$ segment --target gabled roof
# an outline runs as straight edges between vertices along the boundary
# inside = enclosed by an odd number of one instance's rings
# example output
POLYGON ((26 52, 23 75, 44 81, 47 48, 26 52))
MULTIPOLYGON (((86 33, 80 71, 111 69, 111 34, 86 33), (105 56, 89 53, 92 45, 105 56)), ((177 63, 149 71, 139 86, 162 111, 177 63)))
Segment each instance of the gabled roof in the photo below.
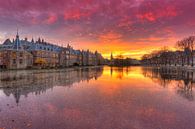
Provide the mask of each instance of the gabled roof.
POLYGON ((81 50, 83 51, 79 50, 76 50, 71 47, 68 45, 67 47, 63 47, 46 42, 44 40, 40 41, 32 42, 34 41, 27 41, 27 39, 23 40, 21 40, 20 41, 19 36, 17 33, 15 41, 11 42, 10 39, 6 39, 4 43, 0 46, 0 50, 16 50, 14 49, 21 50, 32 51, 37 50, 41 50, 50 51, 54 52, 59 53, 63 50, 69 51, 70 53, 71 54, 78 55, 82 54, 88 56, 86 55, 94 56, 94 58, 96 54, 100 55, 101 57, 101 54, 97 52, 94 53, 89 51, 88 49, 87 51, 81 50))
POLYGON ((6 39, 3 44, 4 45, 12 45, 12 43, 10 39, 6 39))

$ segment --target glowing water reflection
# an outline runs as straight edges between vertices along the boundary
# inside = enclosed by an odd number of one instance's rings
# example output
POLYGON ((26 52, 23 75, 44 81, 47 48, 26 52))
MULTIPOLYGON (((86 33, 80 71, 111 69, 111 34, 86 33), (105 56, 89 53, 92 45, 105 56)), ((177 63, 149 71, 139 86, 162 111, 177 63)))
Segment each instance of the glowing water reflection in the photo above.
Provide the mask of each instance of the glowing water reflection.
POLYGON ((194 97, 195 73, 190 71, 182 71, 174 69, 162 69, 142 67, 91 67, 89 68, 73 68, 61 70, 43 70, 39 71, 35 70, 29 71, 11 71, 1 72, 0 77, 0 128, 10 129, 14 128, 21 129, 29 128, 36 129, 67 129, 71 128, 86 129, 90 128, 113 129, 124 129, 128 128, 143 129, 159 129, 163 128, 170 129, 193 129, 195 126, 195 106, 194 97))

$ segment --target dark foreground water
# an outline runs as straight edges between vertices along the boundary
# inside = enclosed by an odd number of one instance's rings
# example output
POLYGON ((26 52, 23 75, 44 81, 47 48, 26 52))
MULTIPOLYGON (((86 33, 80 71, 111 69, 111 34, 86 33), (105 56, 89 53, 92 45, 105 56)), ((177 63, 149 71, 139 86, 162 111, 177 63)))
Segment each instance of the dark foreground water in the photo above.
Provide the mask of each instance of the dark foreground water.
POLYGON ((83 129, 195 129, 195 100, 194 102, 195 91, 194 87, 195 83, 195 73, 191 72, 171 70, 169 69, 157 69, 137 67, 122 68, 96 67, 97 68, 68 69, 64 70, 34 71, 20 71, 0 72, 0 129, 83 129))

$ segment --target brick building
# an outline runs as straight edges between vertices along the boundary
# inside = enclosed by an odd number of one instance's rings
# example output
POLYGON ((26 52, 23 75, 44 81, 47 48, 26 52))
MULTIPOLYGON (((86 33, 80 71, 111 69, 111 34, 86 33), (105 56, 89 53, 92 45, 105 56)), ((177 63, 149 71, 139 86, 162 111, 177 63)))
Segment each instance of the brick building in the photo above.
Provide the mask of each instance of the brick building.
POLYGON ((0 46, 0 68, 11 69, 23 69, 32 67, 45 68, 67 67, 74 66, 91 66, 100 65, 104 63, 104 60, 100 53, 96 51, 95 53, 88 51, 90 50, 84 51, 76 50, 68 44, 67 47, 63 47, 46 42, 42 39, 41 41, 40 37, 36 42, 33 38, 30 42, 26 37, 24 40, 20 40, 18 33, 17 32, 16 38, 12 40, 8 39, 1 45, 0 46))

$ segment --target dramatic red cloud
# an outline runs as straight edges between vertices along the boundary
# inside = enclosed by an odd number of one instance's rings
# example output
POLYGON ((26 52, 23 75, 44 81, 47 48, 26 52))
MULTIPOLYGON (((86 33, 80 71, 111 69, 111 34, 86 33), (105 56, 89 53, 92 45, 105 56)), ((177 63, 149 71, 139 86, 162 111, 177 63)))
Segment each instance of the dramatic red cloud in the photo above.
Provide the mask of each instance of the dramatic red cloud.
POLYGON ((45 22, 47 24, 52 24, 56 22, 57 20, 57 16, 55 15, 49 15, 45 22))
POLYGON ((64 15, 64 20, 78 20, 82 18, 90 16, 91 13, 87 11, 83 11, 76 9, 77 10, 72 10, 68 12, 65 12, 64 15))
POLYGON ((178 15, 178 11, 177 11, 175 6, 169 5, 165 4, 167 3, 161 2, 152 2, 148 1, 150 2, 146 2, 140 7, 144 7, 140 10, 142 11, 136 16, 142 21, 146 21, 145 20, 152 22, 153 22, 161 18, 169 18, 174 17, 178 15))
POLYGON ((185 2, 182 0, 57 0, 28 0, 28 2, 25 0, 0 0, 0 41, 3 42, 7 38, 14 38, 17 25, 21 33, 21 38, 28 37, 30 40, 33 36, 35 38, 42 36, 45 40, 66 46, 69 43, 73 44, 76 49, 90 49, 93 51, 97 50, 103 53, 107 58, 112 51, 118 54, 123 54, 124 56, 128 56, 139 58, 144 54, 153 50, 158 49, 166 45, 173 47, 176 41, 186 36, 194 34, 195 26, 194 17, 195 7, 194 9, 195 1, 193 0, 186 0, 185 2))
POLYGON ((131 30, 131 26, 133 25, 133 22, 130 17, 126 16, 124 16, 124 17, 120 19, 117 26, 120 28, 121 26, 121 28, 125 28, 129 30, 131 30))
POLYGON ((193 19, 186 24, 192 27, 195 26, 195 19, 193 19))
POLYGON ((148 12, 144 14, 139 14, 138 17, 139 18, 142 20, 147 19, 145 20, 151 21, 155 21, 156 19, 156 18, 152 12, 148 12))

